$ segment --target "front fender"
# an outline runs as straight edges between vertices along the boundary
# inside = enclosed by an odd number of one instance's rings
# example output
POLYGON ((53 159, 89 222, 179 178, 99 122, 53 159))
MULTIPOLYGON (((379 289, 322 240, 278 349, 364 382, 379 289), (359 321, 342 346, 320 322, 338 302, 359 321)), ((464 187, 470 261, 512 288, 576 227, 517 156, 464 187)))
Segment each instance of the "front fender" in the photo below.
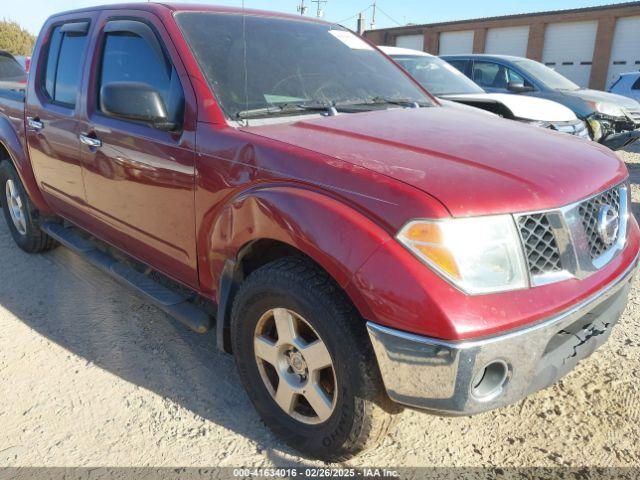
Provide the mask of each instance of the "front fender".
POLYGON ((13 123, 8 120, 4 115, 0 115, 0 143, 9 154, 10 159, 15 167, 26 191, 32 201, 40 212, 44 214, 51 214, 53 213, 43 197, 37 185, 36 179, 29 160, 28 154, 19 136, 13 123))
POLYGON ((325 194, 308 189, 289 186, 272 186, 249 191, 234 199, 224 207, 211 227, 205 251, 209 252, 208 271, 200 273, 210 277, 210 284, 216 286, 214 296, 218 303, 218 338, 222 343, 229 322, 230 306, 229 298, 233 293, 230 283, 239 281, 233 273, 233 263, 245 246, 257 240, 269 239, 284 243, 302 252, 324 268, 345 291, 365 319, 371 315, 366 302, 352 281, 353 276, 378 247, 391 239, 390 234, 359 211, 347 204, 325 194))

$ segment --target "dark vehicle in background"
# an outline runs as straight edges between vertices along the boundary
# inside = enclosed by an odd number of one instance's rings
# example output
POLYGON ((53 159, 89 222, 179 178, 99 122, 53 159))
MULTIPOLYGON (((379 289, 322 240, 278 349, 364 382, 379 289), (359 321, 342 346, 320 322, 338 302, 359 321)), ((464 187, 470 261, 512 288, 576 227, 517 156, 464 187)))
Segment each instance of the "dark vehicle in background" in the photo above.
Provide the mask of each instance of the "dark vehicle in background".
POLYGON ((582 88, 557 72, 539 62, 525 58, 512 56, 474 54, 472 55, 446 55, 441 57, 462 72, 487 91, 492 92, 526 95, 555 101, 568 107, 581 119, 588 123, 592 139, 601 143, 614 150, 622 148, 636 141, 640 136, 640 104, 636 100, 602 91, 582 88))
POLYGON ((13 55, 4 51, 0 51, 0 90, 24 90, 26 86, 26 72, 13 55))
POLYGON ((589 131, 585 122, 577 118, 571 110, 559 103, 548 100, 530 97, 508 95, 501 93, 488 93, 444 60, 424 52, 396 47, 381 46, 381 50, 404 68, 431 93, 442 100, 447 100, 493 113, 507 119, 513 120, 589 139, 589 131))

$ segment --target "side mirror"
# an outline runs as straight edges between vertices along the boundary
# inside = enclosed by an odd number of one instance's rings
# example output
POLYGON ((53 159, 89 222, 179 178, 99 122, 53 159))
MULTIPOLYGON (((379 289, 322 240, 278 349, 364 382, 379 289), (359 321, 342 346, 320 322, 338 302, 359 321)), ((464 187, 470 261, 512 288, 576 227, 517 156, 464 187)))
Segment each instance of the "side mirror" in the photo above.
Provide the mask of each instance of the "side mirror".
POLYGON ((169 131, 173 130, 178 126, 169 120, 166 106, 159 92, 148 84, 135 82, 114 82, 102 86, 100 93, 100 108, 105 114, 125 119, 143 122, 147 123, 158 129, 169 131))
POLYGON ((509 82, 507 85, 507 89, 512 92, 517 93, 523 93, 530 92, 534 91, 534 87, 523 84, 525 83, 517 82, 509 82))

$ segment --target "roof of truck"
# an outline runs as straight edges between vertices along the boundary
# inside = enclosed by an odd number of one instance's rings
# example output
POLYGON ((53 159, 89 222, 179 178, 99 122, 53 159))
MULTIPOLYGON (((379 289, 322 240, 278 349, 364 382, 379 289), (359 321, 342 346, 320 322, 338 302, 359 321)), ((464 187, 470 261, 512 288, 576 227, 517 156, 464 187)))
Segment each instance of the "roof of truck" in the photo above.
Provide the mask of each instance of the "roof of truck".
POLYGON ((54 14, 53 17, 82 12, 88 12, 104 10, 136 10, 154 12, 167 9, 176 12, 208 12, 238 14, 258 15, 319 23, 330 23, 316 18, 271 11, 251 9, 245 9, 238 7, 231 7, 215 5, 179 3, 153 2, 140 2, 138 3, 131 3, 111 4, 101 5, 79 9, 70 10, 54 14))
POLYGON ((378 48, 388 55, 391 56, 398 55, 413 56, 432 57, 434 56, 423 51, 412 49, 398 47, 386 46, 379 46, 378 48))

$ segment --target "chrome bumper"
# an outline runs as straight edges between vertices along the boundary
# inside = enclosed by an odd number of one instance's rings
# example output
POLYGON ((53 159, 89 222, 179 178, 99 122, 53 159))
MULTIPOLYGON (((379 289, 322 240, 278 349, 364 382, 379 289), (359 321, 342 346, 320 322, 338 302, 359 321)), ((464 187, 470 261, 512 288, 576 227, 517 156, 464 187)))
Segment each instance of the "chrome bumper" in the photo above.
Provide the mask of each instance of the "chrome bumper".
POLYGON ((606 341, 626 306, 632 278, 638 265, 638 256, 631 266, 617 279, 597 294, 560 315, 534 325, 502 335, 474 341, 449 342, 401 332, 368 322, 367 326, 388 395, 395 402, 441 415, 470 415, 512 404, 531 393, 547 387, 572 370, 579 361, 589 356, 606 341))

